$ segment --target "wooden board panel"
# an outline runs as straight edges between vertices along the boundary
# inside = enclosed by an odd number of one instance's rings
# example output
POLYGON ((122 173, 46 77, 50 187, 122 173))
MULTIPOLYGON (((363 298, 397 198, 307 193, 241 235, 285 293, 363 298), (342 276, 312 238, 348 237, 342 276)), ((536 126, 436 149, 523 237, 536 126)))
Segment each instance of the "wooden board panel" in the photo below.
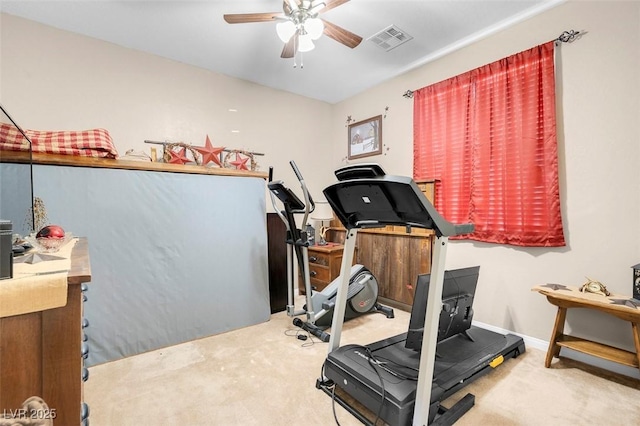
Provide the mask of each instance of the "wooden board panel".
POLYGON ((413 304, 412 291, 407 287, 415 285, 418 274, 429 273, 431 261, 431 238, 415 238, 404 236, 384 234, 358 233, 357 238, 357 263, 364 265, 372 272, 378 281, 379 287, 379 296, 388 299, 404 304, 409 305, 413 304))
POLYGON ((80 403, 82 399, 82 391, 81 370, 82 366, 81 349, 81 332, 82 306, 80 285, 69 285, 68 290, 68 301, 65 307, 43 311, 43 322, 42 339, 44 348, 42 361, 43 367, 43 389, 42 396, 51 409, 56 409, 57 416, 56 421, 60 424, 74 424, 80 420, 80 403))
POLYGON ((27 314, 3 318, 0 321, 0 408, 7 409, 18 409, 28 397, 42 394, 42 368, 41 358, 43 350, 41 336, 41 327, 42 321, 41 312, 27 314))
POLYGON ((287 255, 286 232, 286 227, 284 223, 276 213, 267 213, 268 262, 269 288, 271 314, 286 310, 288 285, 287 276, 287 255))

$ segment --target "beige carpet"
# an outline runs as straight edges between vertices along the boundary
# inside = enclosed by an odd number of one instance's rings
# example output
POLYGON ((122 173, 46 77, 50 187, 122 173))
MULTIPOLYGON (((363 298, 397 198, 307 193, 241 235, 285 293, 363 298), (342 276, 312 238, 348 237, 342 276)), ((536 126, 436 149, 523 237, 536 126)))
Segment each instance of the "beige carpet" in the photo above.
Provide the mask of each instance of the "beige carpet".
MULTIPOLYGON (((277 313, 266 323, 96 366, 90 369, 90 380, 85 383, 85 400, 90 406, 90 422, 92 426, 164 425, 335 425, 330 398, 314 387, 327 351, 327 344, 303 342, 288 334, 295 330, 285 313, 277 313)), ((554 360, 553 368, 544 369, 544 352, 527 347, 527 352, 516 359, 510 360, 450 398, 455 401, 470 392, 476 395, 475 406, 456 424, 461 425, 640 425, 640 383, 636 380, 625 380, 616 376, 606 378, 589 368, 568 360, 554 360)), ((396 310, 396 319, 387 319, 381 315, 371 315, 346 323, 342 343, 369 343, 406 331, 409 313, 396 310)), ((336 404, 336 412, 341 425, 360 425, 358 421, 336 404)))

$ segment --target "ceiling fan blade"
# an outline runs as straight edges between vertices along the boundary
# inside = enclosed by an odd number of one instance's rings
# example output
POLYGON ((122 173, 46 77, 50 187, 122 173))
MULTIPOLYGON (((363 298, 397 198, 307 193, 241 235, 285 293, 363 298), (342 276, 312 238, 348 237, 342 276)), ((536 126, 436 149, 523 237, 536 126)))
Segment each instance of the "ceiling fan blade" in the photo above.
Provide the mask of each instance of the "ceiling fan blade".
POLYGON ((333 39, 344 45, 353 49, 361 43, 362 39, 363 38, 341 27, 331 23, 323 19, 324 25, 324 34, 333 39))
POLYGON ((289 40, 284 46, 284 47, 281 54, 281 58, 293 58, 295 54, 295 48, 298 35, 296 32, 289 40))
POLYGON ((223 16, 225 21, 230 24, 244 23, 263 22, 267 22, 276 20, 281 18, 282 16, 281 12, 275 12, 271 13, 260 13, 238 14, 226 14, 223 16))
POLYGON ((349 1, 351 0, 325 0, 326 5, 318 12, 320 13, 324 13, 349 1))

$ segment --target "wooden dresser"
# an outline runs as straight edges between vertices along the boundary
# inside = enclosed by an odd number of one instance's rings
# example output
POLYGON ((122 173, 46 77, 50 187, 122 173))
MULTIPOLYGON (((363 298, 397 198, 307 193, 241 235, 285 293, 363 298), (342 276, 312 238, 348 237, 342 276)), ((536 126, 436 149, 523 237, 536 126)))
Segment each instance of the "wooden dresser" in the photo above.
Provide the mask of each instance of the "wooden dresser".
POLYGON ((69 426, 88 424, 88 406, 83 403, 83 381, 89 377, 83 364, 88 351, 83 341, 83 304, 85 297, 86 283, 91 280, 91 273, 87 240, 80 238, 74 247, 71 256, 71 268, 68 273, 67 282, 67 303, 62 307, 0 318, 0 412, 8 414, 22 407, 22 403, 31 396, 39 396, 46 402, 50 410, 49 416, 54 418, 54 425, 69 426))
MULTIPOLYGON (((325 245, 314 245, 308 247, 309 267, 311 286, 315 291, 321 291, 331 283, 336 278, 340 275, 340 272, 344 246, 340 244, 332 243, 325 245)), ((299 273, 298 285, 300 294, 306 294, 304 282, 299 273)))
MULTIPOLYGON (((406 228, 399 226, 388 226, 384 228, 360 229, 357 235, 356 244, 355 263, 361 264, 369 269, 378 280, 380 303, 387 304, 409 311, 414 300, 412 287, 415 286, 418 274, 430 273, 431 269, 433 234, 432 230, 413 228, 409 234, 406 228)), ((346 232, 339 220, 335 219, 331 223, 331 227, 328 233, 328 240, 343 244, 346 232)), ((435 181, 422 181, 416 183, 425 196, 433 203, 435 191, 435 181)))

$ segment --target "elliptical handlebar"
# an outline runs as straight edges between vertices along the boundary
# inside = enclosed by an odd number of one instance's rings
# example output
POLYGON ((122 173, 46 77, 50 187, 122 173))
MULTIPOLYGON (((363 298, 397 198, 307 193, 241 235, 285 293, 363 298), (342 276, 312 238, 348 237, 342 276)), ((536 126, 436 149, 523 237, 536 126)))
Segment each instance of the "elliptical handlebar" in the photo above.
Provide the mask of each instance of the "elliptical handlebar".
POLYGON ((304 201, 300 200, 290 189, 285 187, 283 181, 273 181, 273 167, 269 167, 268 185, 270 190, 270 195, 273 207, 276 212, 287 225, 290 225, 290 229, 298 228, 293 221, 288 218, 294 214, 299 214, 304 213, 301 228, 305 230, 309 214, 315 210, 315 204, 308 189, 300 171, 294 161, 289 162, 296 176, 300 183, 304 198, 304 201), (276 200, 276 193, 278 199, 284 203, 284 210, 279 209, 276 200))
POLYGON ((304 197, 304 202, 305 206, 304 215, 302 222, 302 229, 305 229, 307 222, 308 215, 315 210, 315 204, 309 192, 303 177, 295 162, 291 159, 290 164, 295 174, 301 185, 304 197))
POLYGON ((273 167, 269 167, 269 181, 268 186, 271 198, 271 203, 274 209, 280 218, 284 222, 291 234, 293 241, 306 244, 307 240, 302 233, 307 228, 307 221, 309 214, 315 210, 315 205, 300 170, 294 161, 289 162, 298 180, 304 196, 302 200, 290 189, 285 186, 282 180, 273 181, 273 167), (296 214, 305 214, 299 229, 294 216, 296 214), (284 209, 280 208, 275 198, 280 200, 284 209))
MULTIPOLYGON (((274 193, 271 189, 269 193, 271 199, 272 205, 275 211, 281 219, 287 226, 288 228, 288 222, 283 211, 280 210, 277 205, 274 193)), ((273 179, 273 167, 271 166, 269 167, 268 184, 272 183, 273 179)))
POLYGON ((290 164, 296 176, 299 181, 303 181, 304 180, 301 173, 293 160, 292 161, 291 159, 290 164))

